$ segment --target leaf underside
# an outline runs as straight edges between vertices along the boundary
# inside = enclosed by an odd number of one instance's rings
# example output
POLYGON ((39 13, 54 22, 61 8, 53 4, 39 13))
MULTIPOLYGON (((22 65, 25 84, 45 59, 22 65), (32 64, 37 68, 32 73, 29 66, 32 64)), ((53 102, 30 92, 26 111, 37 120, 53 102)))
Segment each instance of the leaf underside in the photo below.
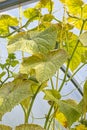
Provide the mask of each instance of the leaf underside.
POLYGON ((2 118, 3 114, 5 114, 7 112, 11 111, 13 107, 17 105, 22 102, 22 101, 30 96, 33 96, 33 91, 32 93, 33 89, 32 88, 38 87, 38 84, 30 80, 17 78, 17 79, 14 80, 14 81, 7 83, 2 86, 2 88, 0 88, 0 119, 2 118))
POLYGON ((8 52, 11 53, 12 53, 18 50, 25 52, 27 52, 31 54, 38 53, 43 53, 45 54, 51 50, 55 48, 56 40, 57 36, 57 32, 55 27, 53 26, 52 26, 47 29, 41 32, 31 32, 33 33, 27 32, 22 32, 16 35, 10 40, 7 49, 8 47, 8 52))
POLYGON ((28 58, 24 58, 23 62, 20 68, 20 72, 22 73, 31 74, 32 76, 36 76, 35 77, 39 82, 43 82, 47 80, 53 76, 56 72, 62 65, 66 60, 67 60, 68 56, 66 52, 67 51, 61 50, 55 50, 50 52, 46 55, 45 55, 40 54, 34 55, 28 58))
POLYGON ((38 125, 34 124, 22 124, 24 125, 17 126, 15 130, 45 130, 45 129, 38 125))
POLYGON ((0 125, 0 130, 12 130, 12 128, 10 126, 0 125))

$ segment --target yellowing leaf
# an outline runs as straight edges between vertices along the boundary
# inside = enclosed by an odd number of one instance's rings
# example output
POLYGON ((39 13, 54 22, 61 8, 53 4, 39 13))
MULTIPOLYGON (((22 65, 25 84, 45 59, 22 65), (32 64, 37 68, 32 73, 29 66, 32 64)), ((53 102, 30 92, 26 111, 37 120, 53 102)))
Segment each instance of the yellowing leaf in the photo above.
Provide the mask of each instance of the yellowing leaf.
POLYGON ((30 74, 36 77, 36 78, 39 82, 43 82, 47 80, 52 77, 55 73, 60 67, 60 65, 61 67, 63 63, 67 60, 68 56, 66 52, 67 51, 61 50, 55 50, 53 51, 52 51, 45 55, 41 55, 41 54, 34 55, 28 58, 24 58, 23 62, 21 66, 20 72, 23 73, 30 74))
MULTIPOLYGON (((74 49, 76 45, 78 38, 79 37, 68 30, 74 29, 72 28, 74 27, 70 24, 66 24, 60 23, 62 24, 57 24, 57 26, 56 26, 58 30, 58 34, 57 39, 60 47, 61 45, 65 50, 66 48, 66 50, 69 54, 71 56, 74 49)), ((86 47, 85 47, 79 42, 78 46, 70 63, 70 69, 73 71, 79 66, 81 62, 85 62, 87 59, 86 53, 87 49, 86 47)))
POLYGON ((87 130, 87 126, 86 128, 85 125, 79 124, 81 125, 76 126, 76 130, 87 130))
MULTIPOLYGON (((74 15, 73 15, 68 18, 68 22, 73 24, 74 26, 80 30, 82 26, 83 23, 84 22, 82 21, 87 19, 87 10, 86 12, 87 8, 87 4, 84 4, 81 8, 81 13, 78 14, 78 16, 74 17, 74 15)), ((87 30, 87 23, 86 21, 83 29, 83 30, 87 30)), ((77 9, 76 13, 78 11, 77 9)))
POLYGON ((9 33, 9 27, 12 26, 17 26, 18 24, 18 20, 15 18, 8 15, 0 15, 0 35, 4 35, 9 33))
POLYGON ((39 9, 43 8, 47 8, 49 12, 51 12, 53 8, 54 2, 51 0, 39 0, 41 1, 37 3, 35 7, 35 8, 39 9))
POLYGON ((40 31, 41 29, 41 31, 45 29, 50 27, 51 25, 52 27, 52 23, 51 22, 43 21, 41 23, 37 28, 39 28, 40 31))
POLYGON ((12 130, 12 128, 10 126, 0 125, 0 130, 12 130))
POLYGON ((38 125, 34 124, 23 124, 19 126, 17 126, 15 130, 45 130, 45 129, 38 125))
POLYGON ((87 19, 87 4, 85 4, 82 9, 82 19, 85 19, 83 20, 87 19))
MULTIPOLYGON (((79 65, 81 64, 82 60, 82 56, 85 50, 85 48, 81 46, 81 48, 79 45, 72 59, 70 64, 70 68, 72 71, 76 70, 79 65)), ((71 49, 70 49, 71 51, 73 50, 71 49)), ((80 43, 80 45, 81 45, 81 44, 80 43)))
POLYGON ((0 120, 4 113, 5 114, 7 112, 11 111, 12 108, 22 102, 22 101, 30 96, 33 96, 32 89, 34 87, 38 86, 38 85, 37 83, 30 80, 27 80, 26 78, 22 78, 20 77, 11 82, 7 83, 2 86, 2 88, 0 88, 0 97, 4 98, 3 99, 3 101, 1 105, 0 106, 0 120))
POLYGON ((24 16, 29 19, 32 19, 32 21, 35 20, 37 20, 41 15, 40 11, 38 10, 40 9, 32 8, 27 8, 24 12, 24 16))
POLYGON ((87 80, 84 85, 83 92, 83 106, 84 114, 86 114, 87 110, 87 80))
POLYGON ((83 5, 84 4, 82 0, 59 0, 62 2, 67 6, 68 10, 69 13, 75 15, 81 15, 81 9, 83 5))
POLYGON ((54 16, 51 14, 45 14, 41 19, 42 22, 45 22, 43 21, 47 22, 51 22, 53 20, 54 16))
MULTIPOLYGON (((62 45, 61 44, 66 40, 67 36, 67 34, 72 35, 68 33, 71 33, 69 31, 73 29, 73 26, 71 24, 67 23, 66 24, 61 22, 62 23, 59 23, 55 25, 57 29, 58 33, 57 38, 57 40, 61 47, 62 45)), ((69 37, 70 37, 70 36, 69 35, 69 37)))
POLYGON ((3 102, 3 98, 1 96, 0 98, 0 106, 1 106, 3 102))
POLYGON ((63 126, 66 128, 67 128, 67 123, 68 123, 66 118, 62 112, 57 111, 55 114, 55 117, 58 122, 63 126))
POLYGON ((86 63, 87 59, 87 49, 82 55, 81 59, 82 63, 86 63))
POLYGON ((56 42, 57 32, 56 28, 53 26, 50 27, 43 31, 39 32, 33 32, 31 33, 27 32, 23 32, 16 35, 9 41, 8 48, 9 53, 12 53, 18 50, 19 50, 33 54, 34 53, 41 53, 39 52, 43 53, 47 53, 49 51, 54 49, 55 47, 56 42))
POLYGON ((56 101, 61 98, 61 97, 60 93, 56 90, 48 89, 42 91, 45 93, 44 99, 47 100, 52 101, 56 101))
POLYGON ((27 98, 21 102, 22 107, 24 108, 26 112, 27 112, 27 111, 29 108, 31 97, 29 97, 27 98))
MULTIPOLYGON (((85 52, 87 49, 86 47, 85 47, 79 42, 78 46, 71 61, 70 64, 70 69, 73 71, 79 66, 82 61, 82 56, 85 52)), ((71 56, 77 42, 78 38, 75 34, 71 33, 70 32, 67 36, 67 40, 68 39, 64 46, 63 46, 68 52, 70 56, 71 56)))
MULTIPOLYGON (((83 22, 82 19, 78 19, 70 17, 68 18, 68 22, 72 24, 72 25, 80 30, 82 26, 83 22)), ((87 30, 87 21, 84 26, 83 30, 87 30)))
POLYGON ((77 121, 78 120, 81 114, 77 107, 77 105, 73 105, 73 104, 67 101, 59 101, 57 102, 59 107, 59 111, 63 113, 65 116, 67 120, 69 128, 75 121, 77 121))
POLYGON ((82 33, 79 38, 81 42, 84 46, 87 46, 87 31, 83 33, 82 33))

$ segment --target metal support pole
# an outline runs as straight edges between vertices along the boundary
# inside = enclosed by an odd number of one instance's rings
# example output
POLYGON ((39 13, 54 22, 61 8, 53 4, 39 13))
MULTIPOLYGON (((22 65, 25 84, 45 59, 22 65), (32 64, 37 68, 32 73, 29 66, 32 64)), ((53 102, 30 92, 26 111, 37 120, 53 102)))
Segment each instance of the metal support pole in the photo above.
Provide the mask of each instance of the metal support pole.
POLYGON ((0 12, 6 11, 11 9, 16 8, 19 6, 19 4, 24 5, 25 5, 39 1, 40 0, 5 0, 3 1, 4 0, 0 1, 0 12))

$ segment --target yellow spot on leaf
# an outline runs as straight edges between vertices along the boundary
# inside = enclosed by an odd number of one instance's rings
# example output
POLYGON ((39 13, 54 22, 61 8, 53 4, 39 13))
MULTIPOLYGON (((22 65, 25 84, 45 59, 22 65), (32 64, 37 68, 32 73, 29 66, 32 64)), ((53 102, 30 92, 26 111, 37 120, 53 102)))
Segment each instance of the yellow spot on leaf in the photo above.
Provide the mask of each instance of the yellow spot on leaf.
POLYGON ((62 113, 58 111, 57 111, 55 115, 56 120, 63 126, 66 128, 67 128, 67 120, 63 113, 62 113))
POLYGON ((86 126, 81 124, 77 126, 76 129, 77 130, 87 130, 87 127, 84 127, 86 126))

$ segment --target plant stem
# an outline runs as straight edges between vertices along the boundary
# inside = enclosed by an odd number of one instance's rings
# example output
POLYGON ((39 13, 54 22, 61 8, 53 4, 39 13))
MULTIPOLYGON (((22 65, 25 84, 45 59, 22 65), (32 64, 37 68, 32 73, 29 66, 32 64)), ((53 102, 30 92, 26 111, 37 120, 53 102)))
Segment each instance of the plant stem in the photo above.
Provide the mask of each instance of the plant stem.
POLYGON ((24 119, 24 124, 28 123, 26 121, 26 112, 24 106, 21 104, 20 104, 24 112, 25 120, 24 119))
POLYGON ((70 81, 76 74, 81 68, 87 64, 87 62, 86 62, 82 64, 72 75, 69 79, 64 82, 66 82, 70 81))
POLYGON ((52 88, 53 90, 54 88, 54 86, 52 78, 50 80, 52 88))
POLYGON ((56 83, 56 90, 58 90, 58 83, 59 71, 57 71, 56 83))
POLYGON ((46 119, 44 126, 44 129, 48 128, 47 127, 47 125, 49 121, 50 115, 52 111, 54 104, 55 103, 53 103, 50 108, 47 116, 46 119))
POLYGON ((74 89, 70 92, 67 94, 61 96, 63 97, 68 96, 69 95, 75 91, 76 89, 77 88, 74 89))
POLYGON ((28 110, 26 115, 25 122, 28 123, 28 119, 30 115, 31 110, 35 99, 42 85, 40 85, 36 91, 36 92, 32 98, 29 109, 28 110))
MULTIPOLYGON (((70 63, 72 59, 77 48, 79 43, 79 39, 78 39, 75 47, 70 58, 71 59, 68 59, 67 67, 66 70, 65 74, 64 79, 59 89, 59 91, 61 91, 65 82, 67 75, 70 63)), ((79 35, 82 33, 84 26, 84 25, 86 21, 83 21, 83 22, 79 35)))
POLYGON ((19 27, 22 27, 22 21, 23 13, 21 4, 19 4, 19 27))
POLYGON ((49 14, 52 14, 52 1, 50 0, 50 10, 49 14))
POLYGON ((63 23, 55 17, 53 19, 59 23, 63 23))
POLYGON ((8 75, 5 80, 4 78, 4 81, 1 81, 0 88, 1 88, 4 83, 10 78, 13 78, 9 76, 11 75, 9 74, 10 70, 9 72, 10 65, 6 68, 5 68, 7 72, 8 75))
POLYGON ((47 130, 49 130, 54 117, 57 110, 58 109, 54 110, 54 112, 51 117, 48 125, 47 130))
POLYGON ((47 128, 47 130, 51 129, 50 128, 51 122, 52 124, 53 117, 54 116, 52 116, 49 122, 49 124, 47 128))
POLYGON ((68 58, 68 62, 66 70, 64 77, 64 78, 61 85, 59 89, 59 93, 62 89, 66 79, 69 66, 70 62, 69 63, 70 60, 68 58))
POLYGON ((74 18, 78 20, 82 19, 81 18, 71 15, 67 12, 67 13, 69 17, 74 18))

